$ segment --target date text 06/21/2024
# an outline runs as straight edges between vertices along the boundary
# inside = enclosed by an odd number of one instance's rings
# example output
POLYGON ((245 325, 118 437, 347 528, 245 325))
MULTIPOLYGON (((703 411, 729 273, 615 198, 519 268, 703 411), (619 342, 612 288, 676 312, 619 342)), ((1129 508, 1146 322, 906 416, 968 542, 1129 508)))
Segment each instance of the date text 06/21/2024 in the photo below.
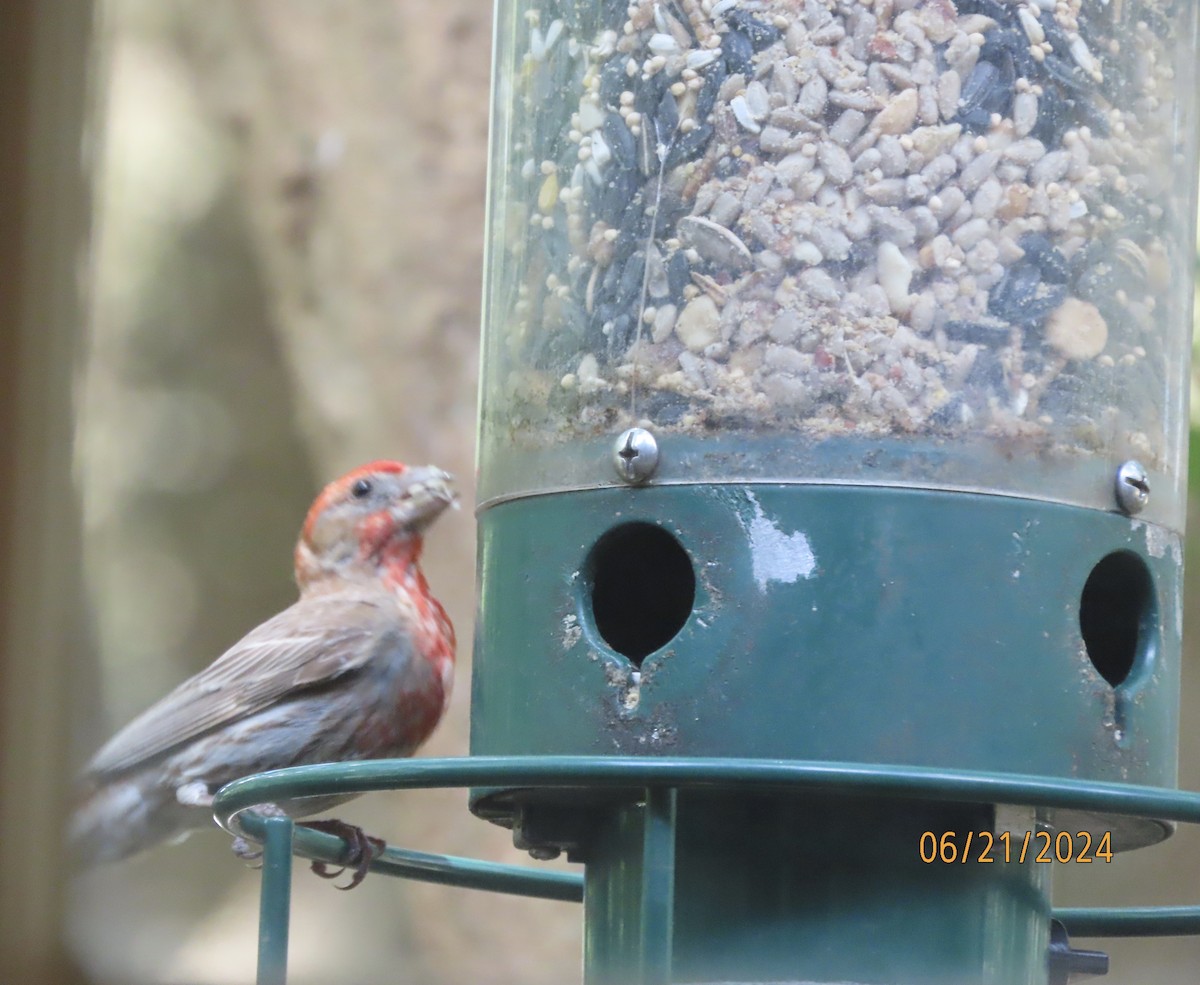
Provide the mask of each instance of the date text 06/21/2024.
POLYGON ((1089 831, 1051 833, 1045 830, 1020 832, 968 831, 963 832, 947 831, 940 834, 932 831, 924 831, 919 838, 919 855, 923 863, 965 863, 969 861, 980 863, 1007 862, 1066 862, 1089 863, 1099 860, 1110 863, 1114 854, 1111 845, 1111 832, 1102 832, 1097 840, 1089 831))

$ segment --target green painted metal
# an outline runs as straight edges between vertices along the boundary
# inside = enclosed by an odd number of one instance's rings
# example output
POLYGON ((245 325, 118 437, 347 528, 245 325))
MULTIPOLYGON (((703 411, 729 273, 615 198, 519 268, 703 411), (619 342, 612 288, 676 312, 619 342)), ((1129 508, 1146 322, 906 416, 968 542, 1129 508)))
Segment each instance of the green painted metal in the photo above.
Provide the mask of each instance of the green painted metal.
POLYGON ((293 821, 287 817, 270 817, 263 820, 263 868, 260 902, 260 928, 258 946, 257 985, 284 985, 287 977, 287 960, 290 914, 293 821))
POLYGON ((1063 908, 1055 910, 1054 917, 1062 922, 1071 935, 1093 937, 1200 936, 1200 906, 1161 907, 1063 908))
MULTIPOLYGON (((579 491, 498 503, 480 515, 480 604, 473 679, 471 752, 475 755, 571 755, 720 756, 898 764, 1171 786, 1176 782, 1180 611, 1179 540, 1174 533, 1121 515, 1015 498, 906 489, 729 484, 579 491), (692 561, 697 580, 695 607, 677 636, 636 668, 602 639, 590 609, 587 556, 604 533, 634 520, 659 525, 677 539, 692 561), (1133 673, 1115 689, 1096 670, 1086 653, 1079 622, 1080 596, 1095 564, 1116 550, 1142 558, 1153 584, 1133 673)), ((1167 832, 1154 826, 1124 833, 1130 842, 1151 842, 1167 832)), ((473 806, 491 817, 499 808, 476 792, 473 806)))
MULTIPOLYGON (((899 488, 731 484, 579 490, 492 504, 480 514, 480 603, 472 697, 472 754, 487 756, 743 757, 735 771, 754 778, 765 759, 801 759, 862 770, 822 817, 800 816, 751 838, 718 834, 749 799, 762 819, 791 816, 786 795, 758 796, 744 785, 710 802, 681 787, 670 847, 676 876, 671 891, 648 891, 647 810, 636 803, 598 803, 595 772, 580 775, 579 790, 554 794, 498 784, 471 794, 476 814, 517 827, 522 844, 567 849, 587 862, 585 970, 588 983, 811 978, 863 982, 1045 983, 1049 920, 1048 868, 1009 865, 935 871, 914 869, 916 829, 890 804, 888 832, 871 832, 871 806, 853 798, 880 789, 941 802, 918 808, 930 832, 953 830, 965 788, 955 779, 942 797, 926 775, 897 779, 886 767, 903 764, 975 775, 995 792, 1016 772, 1022 797, 982 796, 975 803, 1005 802, 1052 808, 1042 819, 1062 830, 1110 836, 1117 850, 1149 844, 1169 835, 1168 815, 1130 818, 1116 789, 1103 802, 1071 803, 1079 780, 1175 784, 1181 606, 1177 534, 1118 514, 1010 497, 899 488), (606 544, 637 552, 639 565, 653 564, 654 549, 613 533, 640 523, 670 533, 691 563, 696 596, 675 637, 641 659, 608 631, 599 600, 606 544), (1111 685, 1101 637, 1092 660, 1085 641, 1084 588, 1098 571, 1110 572, 1099 620, 1145 591, 1122 629, 1135 639, 1128 674, 1111 685), (674 913, 669 961, 642 939, 664 906, 674 913), (850 859, 853 834, 879 851, 864 868, 850 859), (811 856, 791 868, 788 834, 812 842, 811 856), (859 942, 865 913, 879 952, 859 942)), ((671 603, 651 577, 640 593, 621 598, 615 619, 633 624, 671 603)))
MULTIPOLYGON (((1000 803, 1200 824, 1200 793, 1131 784, 897 765, 728 758, 665 758, 573 756, 498 757, 472 756, 455 758, 393 759, 313 765, 265 772, 231 782, 218 791, 213 804, 215 820, 231 834, 255 836, 240 813, 262 803, 327 795, 352 795, 376 791, 470 787, 601 789, 636 798, 647 786, 746 791, 803 789, 848 796, 893 798, 958 803, 1000 803)), ((299 853, 336 863, 346 846, 342 839, 299 829, 295 836, 296 847, 329 845, 330 853, 299 853)))
POLYGON ((915 849, 923 832, 992 829, 991 808, 872 801, 860 803, 839 798, 721 797, 690 795, 686 803, 690 824, 681 832, 677 964, 681 982, 707 974, 717 980, 735 980, 746 971, 753 980, 782 981, 803 980, 962 985, 1035 985, 1043 980, 1048 927, 1048 868, 1031 865, 925 864, 915 849))
POLYGON ((588 842, 584 888, 584 964, 589 982, 612 983, 637 982, 646 985, 669 985, 671 974, 675 928, 675 885, 676 791, 658 788, 644 791, 640 800, 596 812, 594 835, 588 842))
MULTIPOLYGON (((690 943, 707 941, 722 921, 698 908, 694 879, 717 868, 718 903, 739 881, 747 899, 787 899, 820 911, 822 885, 833 899, 842 885, 830 866, 873 852, 865 875, 848 879, 847 897, 857 891, 868 905, 880 886, 903 887, 906 874, 905 850, 929 803, 940 804, 937 815, 950 821, 969 804, 1015 804, 1200 824, 1200 793, 1122 784, 881 765, 746 760, 603 757, 475 757, 458 759, 390 760, 300 767, 251 776, 223 787, 213 803, 217 819, 229 832, 262 841, 272 821, 253 814, 254 805, 322 794, 351 794, 382 790, 480 786, 514 788, 587 787, 611 792, 616 798, 597 813, 601 820, 586 861, 588 914, 584 945, 595 982, 618 981, 630 968, 663 967, 662 955, 647 954, 653 938, 642 930, 664 916, 668 867, 683 875, 683 888, 670 887, 674 932, 690 943), (802 813, 832 793, 843 799, 824 816, 824 829, 802 813), (656 824, 646 829, 643 803, 655 803, 656 824), (729 811, 750 809, 750 821, 729 822, 729 811), (655 871, 643 875, 642 860, 653 857, 655 871), (736 876, 742 857, 751 863, 740 879, 736 876), (803 801, 793 799, 799 788, 808 791, 803 801), (710 799, 699 810, 695 798, 710 799), (824 883, 814 877, 824 867, 824 883)), ((1029 925, 1029 913, 1042 913, 1044 893, 1032 876, 940 888, 936 875, 921 902, 927 914, 944 907, 958 940, 980 940, 953 905, 953 899, 991 900, 983 909, 1002 932, 988 936, 987 967, 1017 968, 1037 946, 1045 920, 1029 925)), ((388 848, 371 871, 466 887, 578 901, 583 887, 577 876, 388 848)), ((1128 909, 1066 909, 1053 912, 1073 934, 1104 936, 1200 933, 1200 906, 1128 909)), ((347 847, 341 838, 299 828, 293 846, 304 857, 337 863, 347 847)), ((287 915, 266 900, 279 886, 265 879, 260 939, 278 942, 287 915)), ((850 925, 834 941, 856 948, 850 925)), ((903 928, 893 932, 907 948, 912 942, 903 928)), ((893 919, 913 904, 907 897, 893 919)), ((673 964, 679 946, 671 939, 673 964)), ((968 876, 983 867, 967 866, 968 876)))
MULTIPOLYGON (((574 873, 541 871, 533 868, 392 847, 372 863, 371 871, 383 875, 437 884, 557 901, 578 902, 582 899, 582 878, 574 873)), ((350 846, 339 836, 310 830, 302 826, 295 829, 293 840, 293 853, 309 859, 340 865, 350 846)), ((229 830, 260 844, 265 837, 267 819, 247 809, 223 822, 229 830)))
POLYGON ((952 865, 922 863, 914 848, 922 832, 950 823, 960 830, 991 828, 991 810, 873 801, 866 803, 760 794, 749 796, 693 791, 682 794, 667 826, 652 799, 609 811, 583 856, 587 867, 585 898, 585 980, 591 985, 709 981, 790 981, 919 982, 923 985, 1035 985, 1044 981, 1049 928, 1048 868, 1034 864, 952 865), (657 842, 670 838, 669 851, 657 842), (665 927, 662 913, 673 914, 665 927))
POLYGON ((655 983, 671 981, 675 912, 677 805, 677 790, 651 787, 645 794, 640 869, 642 909, 640 953, 642 957, 642 980, 655 983))

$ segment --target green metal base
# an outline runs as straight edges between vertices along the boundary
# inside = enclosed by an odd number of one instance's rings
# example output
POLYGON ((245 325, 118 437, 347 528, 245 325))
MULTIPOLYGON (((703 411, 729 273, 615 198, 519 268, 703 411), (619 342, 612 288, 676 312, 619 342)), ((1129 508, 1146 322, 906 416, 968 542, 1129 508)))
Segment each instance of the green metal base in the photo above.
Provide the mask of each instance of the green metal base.
MULTIPOLYGON (((534 497, 495 505, 479 516, 481 605, 476 635, 471 748, 474 755, 566 755, 729 756, 907 764, 1173 786, 1176 776, 1181 576, 1177 535, 1117 514, 1007 497, 901 489, 760 484, 615 488, 534 497), (677 540, 695 573, 695 601, 677 635, 638 664, 606 642, 594 612, 595 547, 607 533, 635 522, 653 525, 677 540), (1081 599, 1096 565, 1115 552, 1144 577, 1145 598, 1133 618, 1129 671, 1114 688, 1089 656, 1081 625, 1081 599)), ((1101 617, 1122 604, 1124 567, 1092 608, 1101 617)), ((634 619, 660 603, 652 589, 622 602, 634 619)), ((1123 836, 1123 848, 1158 839, 1165 829, 1152 826, 1123 836)))
MULTIPOLYGON (((890 935, 920 934, 904 940, 894 968, 923 975, 963 968, 968 983, 1007 967, 1016 982, 1041 959, 1036 951, 1044 929, 1024 924, 1046 895, 1037 871, 1002 873, 975 853, 918 865, 911 852, 931 854, 925 832, 956 824, 954 844, 966 848, 961 832, 985 822, 990 809, 960 805, 1004 804, 1130 815, 1200 824, 1200 793, 1084 781, 973 774, 907 767, 697 758, 538 757, 379 761, 299 767, 243 778, 219 790, 213 805, 218 822, 231 833, 264 843, 258 985, 280 985, 285 979, 291 852, 337 865, 345 862, 350 847, 343 839, 254 814, 254 805, 381 790, 481 786, 526 790, 579 788, 608 792, 610 806, 595 812, 587 849, 588 975, 601 983, 634 969, 624 982, 658 983, 692 971, 707 953, 718 964, 737 953, 770 976, 783 967, 859 968, 872 976, 890 952, 859 940, 881 921, 890 935), (739 907, 755 914, 755 926, 734 926, 739 907), (805 942, 788 959, 781 941, 805 942), (793 926, 766 914, 767 910, 798 918, 793 926), (876 900, 877 894, 894 902, 895 911, 876 900), (755 963, 765 939, 764 964, 755 963), (921 927, 911 914, 929 917, 921 927)), ((371 871, 464 887, 562 900, 584 897, 580 876, 390 848, 371 863, 371 871)), ((1200 933, 1200 906, 1054 910, 1070 934, 1147 936, 1200 933)), ((1024 824, 1030 812, 1007 813, 1007 829, 1024 824)), ((1072 956, 1061 940, 1049 949, 1060 958, 1072 956)))
POLYGON ((895 802, 806 799, 653 791, 646 803, 610 812, 585 853, 585 981, 590 985, 708 982, 849 982, 888 985, 1045 985, 1047 972, 1050 866, 1032 862, 922 862, 918 848, 922 837, 937 839, 947 831, 964 832, 994 831, 993 809, 895 802))

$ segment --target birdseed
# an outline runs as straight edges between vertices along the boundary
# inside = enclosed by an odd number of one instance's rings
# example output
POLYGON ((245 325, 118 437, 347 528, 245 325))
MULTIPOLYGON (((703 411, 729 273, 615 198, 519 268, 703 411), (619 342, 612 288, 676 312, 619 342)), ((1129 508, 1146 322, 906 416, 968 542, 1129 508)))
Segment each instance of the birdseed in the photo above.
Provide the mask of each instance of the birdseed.
POLYGON ((791 436, 810 447, 831 437, 941 441, 969 436, 1050 457, 1139 455, 1150 469, 1174 469, 1180 427, 1168 393, 1185 385, 1181 326, 1189 316, 1191 164, 1177 39, 1186 38, 1191 5, 1173 0, 951 0, 605 0, 592 6, 549 2, 523 12, 528 39, 500 101, 495 139, 501 172, 493 204, 489 359, 509 443, 610 435, 635 422, 669 433, 791 436))

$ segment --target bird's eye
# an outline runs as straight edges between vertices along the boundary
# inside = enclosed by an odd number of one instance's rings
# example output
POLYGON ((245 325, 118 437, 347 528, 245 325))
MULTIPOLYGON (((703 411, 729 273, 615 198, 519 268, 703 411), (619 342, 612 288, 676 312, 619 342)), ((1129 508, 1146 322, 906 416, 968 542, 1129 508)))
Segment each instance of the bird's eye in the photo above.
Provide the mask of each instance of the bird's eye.
POLYGON ((365 498, 372 490, 372 485, 370 481, 364 478, 360 478, 353 485, 351 491, 353 496, 358 499, 365 498))

